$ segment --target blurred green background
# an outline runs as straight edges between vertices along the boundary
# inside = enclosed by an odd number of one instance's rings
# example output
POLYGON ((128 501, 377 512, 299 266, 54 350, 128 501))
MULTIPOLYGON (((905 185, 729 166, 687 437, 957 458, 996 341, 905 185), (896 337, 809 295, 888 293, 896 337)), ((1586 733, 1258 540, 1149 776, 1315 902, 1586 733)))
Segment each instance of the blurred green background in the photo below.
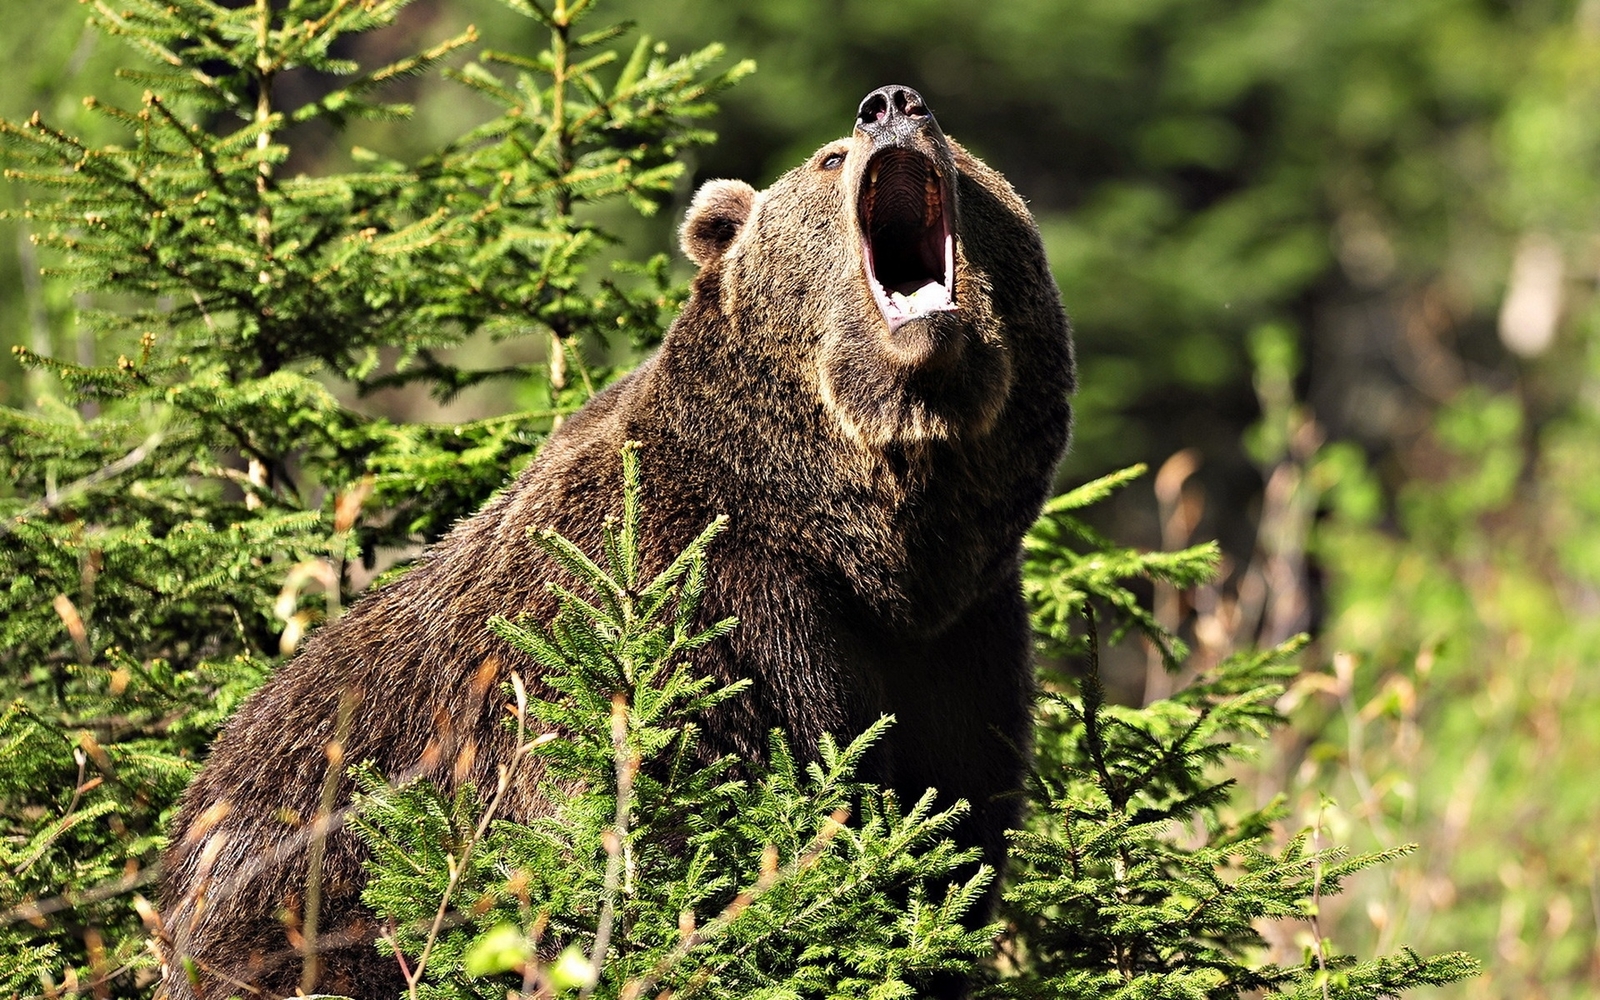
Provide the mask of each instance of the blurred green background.
MULTIPOLYGON (((1077 435, 1063 484, 1142 461, 1159 470, 1115 510, 1107 527, 1119 540, 1152 547, 1220 537, 1228 554, 1225 579, 1193 593, 1150 593, 1159 615, 1192 639, 1202 664, 1235 648, 1312 629, 1311 674, 1286 697, 1297 723, 1243 780, 1259 798, 1286 793, 1302 818, 1362 847, 1421 844, 1407 862, 1360 882, 1323 923, 1347 951, 1470 949, 1488 970, 1451 996, 1581 997, 1600 995, 1600 700, 1600 168, 1600 0, 1013 0, 1007 3, 622 0, 607 4, 679 50, 719 40, 760 69, 724 99, 719 144, 698 154, 694 182, 726 175, 764 184, 849 127, 861 96, 888 81, 919 88, 948 132, 1007 175, 1036 212, 1076 332, 1081 370, 1077 435)), ((17 121, 39 107, 59 125, 94 138, 98 126, 77 111, 82 94, 138 96, 110 73, 126 54, 83 26, 83 8, 63 0, 0 0, 0 115, 17 121)), ((39 278, 24 224, 0 223, 0 338, 70 358, 93 355, 73 323, 73 290, 39 278)), ((415 3, 396 30, 361 39, 349 55, 369 65, 473 22, 488 46, 515 51, 536 45, 529 22, 485 0, 415 3)), ((404 157, 486 114, 461 87, 433 78, 404 83, 419 110, 412 121, 362 126, 356 141, 404 157)), ((1113 689, 1127 701, 1156 697, 1176 684, 1135 648, 1110 661, 1113 689)), ((510 406, 503 387, 465 394, 448 412, 426 398, 369 402, 411 418, 472 415, 510 406)), ((637 255, 672 246, 672 220, 614 220, 637 255)), ((0 402, 23 406, 38 390, 8 358, 0 364, 0 402)), ((285 168, 311 174, 345 167, 331 143, 285 168)), ((1285 927, 1276 945, 1295 955, 1307 942, 1285 927)), ((19 206, 22 193, 0 185, 0 206, 19 206)))

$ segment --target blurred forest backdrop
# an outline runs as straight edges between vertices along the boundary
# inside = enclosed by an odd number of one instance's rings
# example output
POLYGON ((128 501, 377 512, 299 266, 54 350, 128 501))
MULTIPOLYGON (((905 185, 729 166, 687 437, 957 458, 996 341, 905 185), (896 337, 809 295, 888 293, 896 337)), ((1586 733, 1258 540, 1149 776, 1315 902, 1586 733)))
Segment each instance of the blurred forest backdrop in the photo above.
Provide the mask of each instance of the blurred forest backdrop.
MULTIPOLYGON (((1158 471, 1104 526, 1119 540, 1156 548, 1219 537, 1228 556, 1220 587, 1150 595, 1159 616, 1191 637, 1204 658, 1311 629, 1310 665, 1333 664, 1289 692, 1297 724, 1249 776, 1261 798, 1287 792, 1307 823, 1320 821, 1360 848, 1419 842, 1421 850, 1338 899, 1336 936, 1354 952, 1467 949, 1485 961, 1486 975, 1451 989, 1456 996, 1581 997, 1600 991, 1600 701, 1600 144, 1600 2, 1591 0, 1013 0, 1003 3, 622 0, 641 31, 687 49, 718 40, 760 69, 722 98, 718 145, 700 151, 694 181, 726 175, 764 184, 849 126, 861 95, 888 81, 921 89, 946 130, 1012 179, 1036 212, 1076 331, 1082 373, 1076 444, 1061 474, 1064 486, 1142 460, 1158 471)), ((105 127, 76 108, 80 93, 137 100, 137 89, 110 76, 123 53, 85 26, 78 4, 0 0, 0 117, 22 121, 36 107, 65 129, 98 140, 105 127)), ((12 221, 0 233, 0 328, 7 343, 88 361, 96 347, 77 333, 71 290, 41 280, 25 228, 12 221)), ((503 50, 532 28, 488 0, 416 3, 395 31, 362 37, 351 57, 371 65, 474 23, 503 50)), ((359 125, 356 141, 400 158, 489 113, 460 87, 431 76, 415 86, 413 121, 359 125)), ((505 384, 468 390, 448 406, 398 392, 361 405, 414 419, 461 419, 511 407, 505 384)), ((1116 662, 1114 693, 1135 702, 1171 689, 1159 663, 1116 662)), ((673 218, 608 220, 635 253, 671 246, 673 218)), ((15 407, 45 389, 9 360, 0 367, 0 395, 15 407)), ((300 155, 284 174, 344 168, 328 156, 300 155)), ((463 351, 520 351, 534 359, 543 347, 483 343, 463 351)), ((16 207, 22 192, 3 186, 0 205, 16 207)))

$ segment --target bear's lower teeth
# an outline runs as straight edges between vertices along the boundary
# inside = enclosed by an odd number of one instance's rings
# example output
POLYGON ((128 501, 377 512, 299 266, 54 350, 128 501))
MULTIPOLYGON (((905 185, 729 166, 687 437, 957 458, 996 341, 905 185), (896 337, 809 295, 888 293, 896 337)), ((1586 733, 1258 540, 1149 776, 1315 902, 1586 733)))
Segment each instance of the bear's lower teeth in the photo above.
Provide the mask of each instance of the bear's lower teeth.
POLYGON ((931 311, 946 304, 948 298, 942 285, 936 282, 929 282, 912 292, 909 296, 897 291, 889 293, 890 301, 905 314, 916 314, 931 311))
POLYGON ((879 152, 868 163, 858 203, 857 223, 860 227, 868 281, 891 331, 911 320, 954 310, 954 268, 950 229, 952 220, 946 219, 945 188, 935 163, 929 157, 909 150, 893 149, 879 152))

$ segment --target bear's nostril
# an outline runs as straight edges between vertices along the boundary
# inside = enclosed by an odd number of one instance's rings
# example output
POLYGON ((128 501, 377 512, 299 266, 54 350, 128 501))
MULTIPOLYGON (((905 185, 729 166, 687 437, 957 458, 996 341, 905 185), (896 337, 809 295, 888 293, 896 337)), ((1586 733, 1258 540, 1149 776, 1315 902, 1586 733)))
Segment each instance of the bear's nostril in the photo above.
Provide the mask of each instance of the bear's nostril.
POLYGON ((897 90, 894 95, 895 106, 902 114, 913 117, 921 117, 927 114, 926 108, 921 101, 920 96, 913 91, 905 90, 897 90))
POLYGON ((888 111, 888 103, 882 92, 874 92, 865 99, 860 108, 858 118, 863 123, 874 123, 883 119, 888 111))

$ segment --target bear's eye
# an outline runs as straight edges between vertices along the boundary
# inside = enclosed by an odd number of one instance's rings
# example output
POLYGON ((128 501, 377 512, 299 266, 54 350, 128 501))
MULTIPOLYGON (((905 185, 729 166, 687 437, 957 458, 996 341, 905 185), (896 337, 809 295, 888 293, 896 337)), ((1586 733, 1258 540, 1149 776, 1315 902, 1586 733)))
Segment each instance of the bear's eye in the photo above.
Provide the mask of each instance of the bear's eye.
POLYGON ((845 160, 845 153, 835 152, 829 154, 823 158, 820 165, 823 170, 834 170, 839 168, 845 160))

